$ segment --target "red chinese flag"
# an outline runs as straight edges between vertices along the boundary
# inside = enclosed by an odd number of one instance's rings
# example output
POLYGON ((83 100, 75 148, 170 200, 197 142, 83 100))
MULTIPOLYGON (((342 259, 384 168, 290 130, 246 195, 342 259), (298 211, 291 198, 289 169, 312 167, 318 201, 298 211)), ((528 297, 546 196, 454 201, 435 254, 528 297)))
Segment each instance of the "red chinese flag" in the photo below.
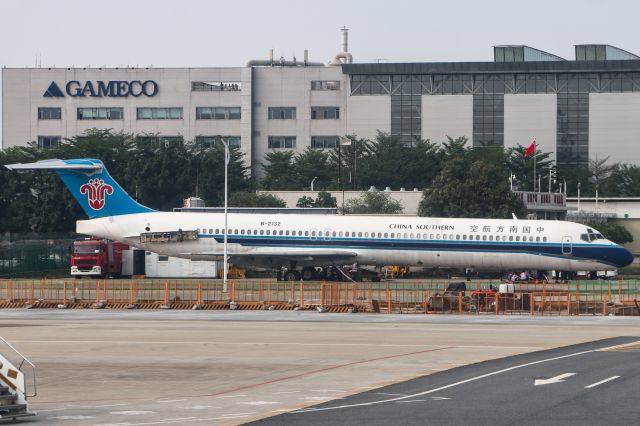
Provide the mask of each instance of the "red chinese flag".
POLYGON ((525 158, 535 155, 536 147, 536 143, 535 139, 534 139, 530 146, 525 150, 524 155, 525 158))

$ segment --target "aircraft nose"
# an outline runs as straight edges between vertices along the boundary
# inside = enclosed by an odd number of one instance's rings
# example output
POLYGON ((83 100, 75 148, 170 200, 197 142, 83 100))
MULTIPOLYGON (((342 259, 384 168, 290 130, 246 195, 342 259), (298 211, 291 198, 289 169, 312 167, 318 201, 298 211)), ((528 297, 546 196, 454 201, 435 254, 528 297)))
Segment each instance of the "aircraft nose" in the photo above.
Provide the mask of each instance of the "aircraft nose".
POLYGON ((628 265, 632 263, 634 259, 633 254, 627 249, 621 246, 617 246, 616 245, 612 261, 619 267, 623 267, 628 265))

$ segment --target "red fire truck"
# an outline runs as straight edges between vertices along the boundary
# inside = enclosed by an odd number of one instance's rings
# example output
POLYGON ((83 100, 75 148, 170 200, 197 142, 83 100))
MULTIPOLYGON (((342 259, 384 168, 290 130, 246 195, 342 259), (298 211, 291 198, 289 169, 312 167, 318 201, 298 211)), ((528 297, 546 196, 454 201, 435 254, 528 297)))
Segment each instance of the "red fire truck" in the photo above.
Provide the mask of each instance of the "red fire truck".
POLYGON ((122 271, 122 251, 129 248, 126 244, 93 237, 91 238, 78 239, 73 242, 71 254, 71 275, 76 277, 83 276, 103 277, 112 276, 119 276, 122 271))

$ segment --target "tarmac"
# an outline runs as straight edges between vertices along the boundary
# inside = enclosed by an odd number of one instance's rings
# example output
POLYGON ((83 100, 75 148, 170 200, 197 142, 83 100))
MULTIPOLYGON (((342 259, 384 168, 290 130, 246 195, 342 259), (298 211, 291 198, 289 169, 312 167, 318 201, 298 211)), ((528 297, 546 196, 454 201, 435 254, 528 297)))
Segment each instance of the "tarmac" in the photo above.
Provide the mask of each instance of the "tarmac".
MULTIPOLYGON (((39 414, 23 423, 87 425, 239 424, 346 398, 353 395, 470 364, 608 338, 640 335, 640 320, 636 317, 566 317, 333 314, 308 311, 212 311, 17 310, 0 310, 0 334, 37 365, 38 396, 30 399, 30 408, 39 414)), ((489 399, 494 389, 489 387, 482 390, 489 399)))

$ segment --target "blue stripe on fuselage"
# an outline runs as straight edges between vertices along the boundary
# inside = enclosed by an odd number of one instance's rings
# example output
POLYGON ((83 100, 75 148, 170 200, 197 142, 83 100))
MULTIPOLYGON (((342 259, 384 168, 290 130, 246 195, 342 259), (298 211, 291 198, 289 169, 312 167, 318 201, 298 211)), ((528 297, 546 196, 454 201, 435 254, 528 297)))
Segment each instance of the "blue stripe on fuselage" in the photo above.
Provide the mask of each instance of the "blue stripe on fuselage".
MULTIPOLYGON (((228 243, 259 247, 272 246, 291 248, 317 247, 339 249, 356 249, 373 250, 377 249, 396 250, 441 251, 448 251, 534 254, 553 257, 573 259, 588 259, 617 266, 623 263, 616 260, 623 255, 615 250, 617 246, 594 244, 572 244, 571 256, 562 253, 562 243, 528 242, 516 242, 448 240, 421 240, 352 238, 346 239, 334 238, 324 239, 320 236, 314 240, 309 237, 279 236, 259 236, 230 234, 227 238, 228 243)), ((201 238, 214 238, 218 243, 223 243, 224 235, 200 234, 201 238)))

